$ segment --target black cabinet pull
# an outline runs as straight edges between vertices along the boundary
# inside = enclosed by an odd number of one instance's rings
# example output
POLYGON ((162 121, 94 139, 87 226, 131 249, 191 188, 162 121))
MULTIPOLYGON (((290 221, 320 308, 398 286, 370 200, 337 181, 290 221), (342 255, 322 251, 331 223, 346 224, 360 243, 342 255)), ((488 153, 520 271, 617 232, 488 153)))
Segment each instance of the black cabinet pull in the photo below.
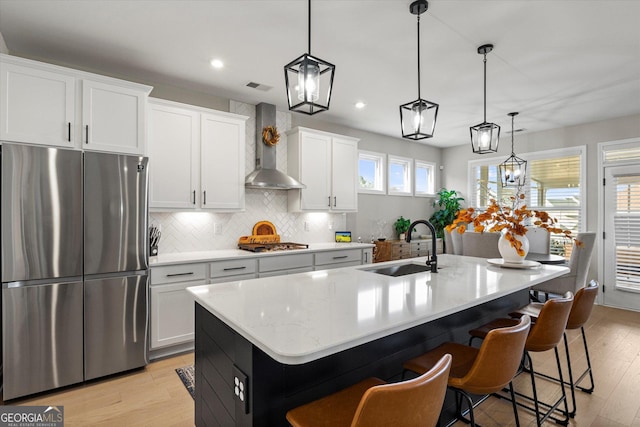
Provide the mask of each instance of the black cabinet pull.
POLYGON ((224 268, 223 271, 227 271, 240 270, 248 268, 245 266, 240 266, 242 267, 232 267, 224 268))
POLYGON ((197 191, 193 190, 193 203, 195 206, 196 202, 196 192, 197 191))
POLYGON ((70 143, 71 139, 71 124, 72 123, 68 122, 68 140, 70 143))
POLYGON ((349 256, 345 255, 343 256, 334 256, 333 258, 334 260, 339 259, 349 258, 347 257, 349 256))
POLYGON ((206 205, 206 191, 207 190, 203 191, 203 205, 206 205))
POLYGON ((84 143, 89 144, 89 126, 87 125, 85 126, 86 142, 84 143))
POLYGON ((328 200, 328 206, 331 207, 331 198, 329 195, 328 200))
POLYGON ((195 273, 193 272, 187 272, 185 273, 179 273, 167 274, 166 277, 170 277, 185 276, 192 275, 195 273))
POLYGON ((337 198, 338 197, 334 196, 334 207, 337 207, 337 198))

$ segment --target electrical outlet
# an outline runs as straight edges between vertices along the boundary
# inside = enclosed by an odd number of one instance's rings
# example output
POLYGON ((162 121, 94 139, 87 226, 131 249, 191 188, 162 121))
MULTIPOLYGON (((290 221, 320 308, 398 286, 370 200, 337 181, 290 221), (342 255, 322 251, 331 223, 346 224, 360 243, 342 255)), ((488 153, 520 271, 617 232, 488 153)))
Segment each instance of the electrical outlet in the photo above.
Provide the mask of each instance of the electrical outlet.
POLYGON ((309 223, 310 222, 306 221, 304 223, 304 231, 310 231, 310 228, 309 223))
POLYGON ((221 224, 217 223, 214 223, 213 225, 214 231, 214 235, 222 235, 222 229, 221 224))
POLYGON ((233 372, 233 379, 234 399, 237 407, 241 409, 245 414, 249 414, 248 395, 248 378, 237 366, 233 365, 232 374, 233 372))

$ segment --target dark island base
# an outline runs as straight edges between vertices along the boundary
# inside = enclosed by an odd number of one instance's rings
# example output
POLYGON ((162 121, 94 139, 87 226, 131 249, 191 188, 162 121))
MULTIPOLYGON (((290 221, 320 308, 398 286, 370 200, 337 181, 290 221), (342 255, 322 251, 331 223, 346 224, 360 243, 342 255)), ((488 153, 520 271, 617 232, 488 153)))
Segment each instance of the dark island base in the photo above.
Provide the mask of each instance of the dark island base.
MULTIPOLYGON (((195 355, 196 379, 195 420, 196 426, 288 426, 284 415, 290 409, 336 391, 369 376, 375 376, 390 381, 401 380, 402 363, 446 341, 468 342, 468 330, 509 312, 528 303, 528 291, 524 290, 501 298, 336 354, 303 365, 285 365, 274 360, 234 331, 196 302, 196 332, 195 355), (243 382, 242 386, 234 384, 234 377, 243 382), (239 397, 240 393, 245 398, 244 402, 239 397)), ((445 407, 452 405, 453 401, 449 395, 445 407)))

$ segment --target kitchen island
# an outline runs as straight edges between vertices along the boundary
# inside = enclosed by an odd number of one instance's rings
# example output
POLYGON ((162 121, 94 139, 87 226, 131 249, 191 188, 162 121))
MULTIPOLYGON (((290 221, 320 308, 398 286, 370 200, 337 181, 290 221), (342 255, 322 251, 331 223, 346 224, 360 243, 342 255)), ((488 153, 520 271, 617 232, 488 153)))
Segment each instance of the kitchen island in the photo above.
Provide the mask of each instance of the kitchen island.
MULTIPOLYGON (((369 271, 391 265, 406 264, 407 260, 266 278, 199 286, 188 288, 196 300, 196 426, 221 425, 264 426, 287 425, 284 416, 287 410, 372 375, 387 379, 399 379, 403 362, 448 340, 467 341, 467 330, 527 303, 529 287, 569 272, 568 268, 560 266, 542 266, 530 269, 510 269, 489 265, 485 259, 448 255, 440 255, 438 273, 423 272, 399 277, 392 277, 369 271)), ((424 264, 426 258, 415 258, 411 263, 424 264)))

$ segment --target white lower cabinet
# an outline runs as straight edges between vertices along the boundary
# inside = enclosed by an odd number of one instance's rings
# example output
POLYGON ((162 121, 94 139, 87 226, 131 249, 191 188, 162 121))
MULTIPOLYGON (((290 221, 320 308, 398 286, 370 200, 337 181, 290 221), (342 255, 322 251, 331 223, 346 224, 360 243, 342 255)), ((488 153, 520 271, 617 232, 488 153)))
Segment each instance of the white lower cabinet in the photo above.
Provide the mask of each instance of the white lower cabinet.
POLYGON ((153 350, 169 346, 194 342, 194 300, 190 293, 186 291, 187 287, 207 284, 206 263, 196 263, 167 266, 152 267, 150 292, 151 298, 150 323, 150 349, 153 350))
POLYGON ((313 271, 313 267, 314 257, 312 253, 303 253, 301 254, 290 254, 264 257, 259 260, 259 277, 271 277, 281 275, 293 274, 302 272, 313 271))
POLYGON ((209 283, 217 283, 229 281, 243 280, 255 278, 257 277, 257 259, 253 258, 243 259, 235 259, 216 261, 210 263, 210 279, 209 283))
POLYGON ((314 270, 322 270, 345 267, 354 266, 363 264, 363 249, 342 249, 342 250, 319 252, 315 254, 314 270))

